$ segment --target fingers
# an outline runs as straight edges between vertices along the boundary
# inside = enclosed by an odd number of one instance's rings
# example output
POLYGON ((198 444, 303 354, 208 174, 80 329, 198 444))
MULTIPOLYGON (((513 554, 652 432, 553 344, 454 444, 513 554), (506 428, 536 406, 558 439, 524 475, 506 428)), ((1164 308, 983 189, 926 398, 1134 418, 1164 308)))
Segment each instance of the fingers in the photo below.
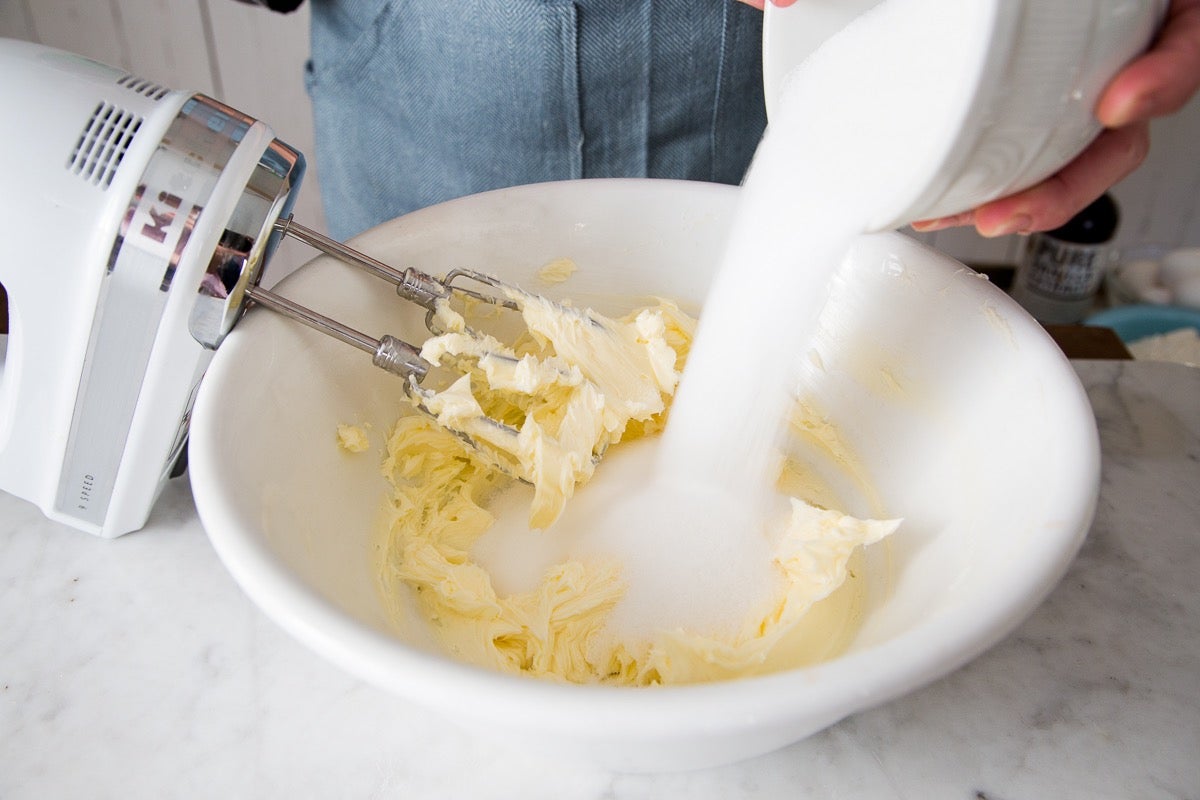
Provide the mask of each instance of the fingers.
POLYGON ((1103 131, 1083 153, 1055 175, 1027 190, 983 205, 974 210, 950 217, 913 223, 912 227, 919 232, 929 232, 955 226, 973 224, 981 235, 988 237, 1048 230, 1059 227, 1116 183, 1129 174, 1143 162, 1149 150, 1149 124, 1142 122, 1121 128, 1103 131))
POLYGON ((1113 185, 1131 173, 1144 161, 1149 149, 1149 124, 1142 121, 1122 128, 1104 131, 1082 154, 1052 177, 1033 187, 1017 194, 986 204, 975 210, 973 221, 979 233, 986 237, 1051 230, 1064 224, 1113 185))
POLYGON ((1107 127, 1115 128, 1173 113, 1185 105, 1200 86, 1200 0, 1173 0, 1163 29, 1151 50, 1131 63, 1118 74, 1103 93, 1096 109, 1097 119, 1107 127))
POLYGON ((916 231, 921 233, 932 232, 949 228, 970 225, 974 225, 974 210, 950 216, 936 219, 911 222, 911 227, 916 231))
MULTIPOLYGON (((739 0, 746 4, 762 10, 764 7, 767 0, 739 0)), ((771 4, 780 7, 787 7, 794 4, 798 0, 770 0, 771 4)))

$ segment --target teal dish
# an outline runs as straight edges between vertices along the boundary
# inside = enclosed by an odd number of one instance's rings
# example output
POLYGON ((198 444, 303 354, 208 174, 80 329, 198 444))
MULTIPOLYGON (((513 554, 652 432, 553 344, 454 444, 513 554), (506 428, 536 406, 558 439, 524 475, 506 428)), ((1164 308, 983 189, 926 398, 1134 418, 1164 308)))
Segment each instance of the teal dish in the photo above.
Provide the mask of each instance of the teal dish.
POLYGON ((1132 343, 1151 336, 1168 333, 1189 326, 1200 332, 1200 309, 1177 306, 1140 304, 1112 308, 1098 313, 1085 320, 1086 325, 1112 328, 1124 343, 1132 343))

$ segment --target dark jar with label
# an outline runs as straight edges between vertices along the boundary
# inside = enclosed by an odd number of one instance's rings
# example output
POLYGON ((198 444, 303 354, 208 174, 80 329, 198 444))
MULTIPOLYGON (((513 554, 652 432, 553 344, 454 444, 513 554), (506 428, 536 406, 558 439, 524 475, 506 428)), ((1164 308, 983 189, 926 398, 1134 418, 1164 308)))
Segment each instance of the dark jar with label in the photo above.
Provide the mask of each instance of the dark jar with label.
POLYGON ((1064 225, 1054 230, 1031 235, 1023 258, 1015 278, 1011 295, 1040 322, 1051 324, 1066 324, 1079 322, 1087 315, 1103 282, 1110 260, 1110 243, 1117 229, 1120 214, 1111 195, 1105 194, 1085 208, 1064 225))

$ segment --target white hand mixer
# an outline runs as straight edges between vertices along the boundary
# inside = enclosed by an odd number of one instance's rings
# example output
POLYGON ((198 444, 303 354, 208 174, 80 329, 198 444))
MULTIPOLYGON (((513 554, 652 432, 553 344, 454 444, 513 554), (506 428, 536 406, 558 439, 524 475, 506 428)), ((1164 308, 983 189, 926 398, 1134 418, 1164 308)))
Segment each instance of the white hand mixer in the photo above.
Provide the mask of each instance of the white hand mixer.
MULTIPOLYGON (((190 413, 200 381, 213 353, 250 302, 275 310, 370 353, 376 365, 403 377, 410 396, 420 407, 425 391, 419 386, 431 366, 420 357, 419 348, 387 335, 376 340, 259 286, 263 265, 285 234, 393 283, 400 295, 429 309, 431 329, 437 304, 455 294, 518 309, 521 292, 476 272, 456 269, 442 281, 414 270, 396 270, 292 221, 290 210, 304 170, 304 156, 276 138, 268 126, 203 95, 167 89, 81 57, 35 44, 0 39, 0 74, 8 76, 0 86, 0 108, 25 110, 9 117, 0 154, 0 231, 13 246, 0 263, 0 282, 8 297, 7 338, 0 345, 0 489, 34 502, 48 517, 107 538, 141 528, 167 479, 182 471, 190 413), (455 280, 478 281, 503 297, 452 284, 455 280)), ((517 432, 495 422, 501 436, 517 432)))

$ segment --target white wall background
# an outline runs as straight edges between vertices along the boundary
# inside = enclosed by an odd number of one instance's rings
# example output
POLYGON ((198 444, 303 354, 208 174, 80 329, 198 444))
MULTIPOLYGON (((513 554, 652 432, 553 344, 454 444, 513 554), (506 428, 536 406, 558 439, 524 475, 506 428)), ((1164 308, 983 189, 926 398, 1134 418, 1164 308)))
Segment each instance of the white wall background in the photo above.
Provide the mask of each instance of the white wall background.
MULTIPOLYGON (((319 229, 324 228, 318 189, 320 164, 315 163, 309 101, 303 86, 302 71, 308 48, 308 7, 284 16, 230 0, 0 0, 0 36, 36 41, 85 55, 170 87, 204 92, 270 124, 280 138, 308 155, 310 169, 296 209, 297 219, 319 229)), ((1124 216, 1117 243, 1200 246, 1200 115, 1200 101, 1193 101, 1182 113, 1154 124, 1151 156, 1141 169, 1114 190, 1124 216)), ((986 240, 964 229, 921 237, 940 249, 967 262, 1012 263, 1019 257, 1021 237, 986 240)), ((309 256, 293 242, 272 268, 275 279, 309 256)))

